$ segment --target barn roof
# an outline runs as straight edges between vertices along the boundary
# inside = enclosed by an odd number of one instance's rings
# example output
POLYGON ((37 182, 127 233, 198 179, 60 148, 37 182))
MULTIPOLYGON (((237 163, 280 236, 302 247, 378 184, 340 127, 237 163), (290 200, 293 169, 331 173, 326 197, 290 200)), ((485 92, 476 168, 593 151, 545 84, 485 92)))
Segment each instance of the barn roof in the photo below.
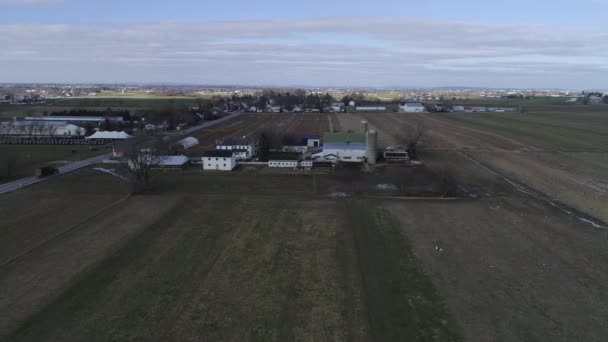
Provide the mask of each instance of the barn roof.
POLYGON ((324 144, 331 143, 366 143, 366 138, 365 134, 361 133, 326 133, 323 138, 324 144))
POLYGON ((85 138, 86 139, 125 139, 132 138, 132 136, 123 131, 122 132, 114 131, 99 131, 90 136, 85 138))
POLYGON ((159 156, 157 166, 181 166, 185 165, 189 161, 188 157, 181 155, 179 156, 159 156))
POLYGON ((204 152, 203 157, 224 157, 229 158, 233 156, 234 151, 230 150, 214 150, 212 151, 208 151, 204 152))
POLYGON ((185 149, 198 145, 199 143, 198 139, 197 139, 193 137, 188 137, 178 141, 178 144, 182 146, 185 149))

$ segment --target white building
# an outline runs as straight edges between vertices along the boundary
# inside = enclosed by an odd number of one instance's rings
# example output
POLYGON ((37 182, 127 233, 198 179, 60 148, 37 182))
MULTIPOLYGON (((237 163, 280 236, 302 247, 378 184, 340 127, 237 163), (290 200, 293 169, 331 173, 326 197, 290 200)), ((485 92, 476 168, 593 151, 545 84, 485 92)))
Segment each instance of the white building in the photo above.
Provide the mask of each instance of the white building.
POLYGON ((96 139, 117 140, 121 140, 128 139, 134 137, 123 131, 99 131, 90 136, 85 138, 86 139, 96 139))
POLYGON ((84 136, 86 131, 84 128, 66 122, 54 121, 33 121, 15 120, 0 123, 0 134, 8 135, 29 136, 84 136))
POLYGON ((298 166, 298 161, 296 160, 269 160, 268 165, 269 167, 276 168, 297 168, 298 166))
POLYGON ((357 109, 355 110, 360 111, 385 111, 386 109, 386 107, 368 107, 360 106, 355 108, 357 109))
POLYGON ((401 102, 399 106, 399 111, 403 113, 421 113, 425 111, 424 105, 422 103, 416 102, 401 102))
POLYGON ((230 171, 234 169, 237 164, 237 160, 235 156, 233 151, 229 150, 216 150, 205 152, 202 158, 203 170, 213 170, 230 171))
POLYGON ((357 133, 329 133, 324 135, 323 142, 323 151, 312 155, 313 159, 321 160, 351 162, 364 162, 367 155, 367 146, 365 134, 357 133))
POLYGON ((216 141, 216 150, 222 150, 235 151, 238 160, 250 159, 254 156, 256 152, 256 148, 255 144, 252 140, 242 139, 225 139, 216 141))

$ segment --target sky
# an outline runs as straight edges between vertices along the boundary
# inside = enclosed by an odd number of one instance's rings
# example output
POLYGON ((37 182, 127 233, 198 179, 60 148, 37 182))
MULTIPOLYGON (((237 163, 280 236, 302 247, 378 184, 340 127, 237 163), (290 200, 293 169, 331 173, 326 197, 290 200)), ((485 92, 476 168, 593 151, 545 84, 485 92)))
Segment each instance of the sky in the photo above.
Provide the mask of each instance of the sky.
POLYGON ((506 88, 608 89, 608 0, 565 0, 457 1, 452 0, 298 1, 206 1, 184 0, 161 1, 145 0, 0 0, 0 82, 115 83, 156 83, 277 86, 420 87, 460 86, 506 88))

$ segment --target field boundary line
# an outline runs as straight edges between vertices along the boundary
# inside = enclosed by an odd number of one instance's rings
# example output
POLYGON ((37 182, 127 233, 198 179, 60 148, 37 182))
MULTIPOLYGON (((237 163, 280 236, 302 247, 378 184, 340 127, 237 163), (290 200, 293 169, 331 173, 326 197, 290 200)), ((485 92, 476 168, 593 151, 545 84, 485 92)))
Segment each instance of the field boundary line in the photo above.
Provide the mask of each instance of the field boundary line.
POLYGON ((85 223, 86 223, 98 217, 110 209, 132 197, 132 195, 130 194, 115 202, 110 204, 102 209, 98 212, 93 215, 70 227, 68 229, 36 246, 29 249, 19 254, 7 261, 0 265, 0 268, 4 267, 8 265, 38 249, 43 247, 48 244, 59 239, 68 233, 74 231, 85 223))
POLYGON ((516 190, 534 198, 540 200, 585 223, 592 225, 594 228, 608 230, 608 224, 599 219, 587 214, 549 196, 519 181, 511 179, 496 171, 478 160, 463 152, 458 152, 461 154, 467 159, 487 171, 504 180, 515 188, 516 190))

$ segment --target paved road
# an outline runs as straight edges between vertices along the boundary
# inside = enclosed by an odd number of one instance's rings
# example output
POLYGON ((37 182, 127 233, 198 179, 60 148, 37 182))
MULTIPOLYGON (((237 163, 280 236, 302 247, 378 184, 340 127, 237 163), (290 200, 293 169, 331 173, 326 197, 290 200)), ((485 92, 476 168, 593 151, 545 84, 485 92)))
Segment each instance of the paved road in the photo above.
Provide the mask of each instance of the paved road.
MULTIPOLYGON (((0 194, 6 193, 27 186, 76 170, 109 158, 113 155, 111 153, 100 156, 80 161, 60 167, 59 174, 39 179, 35 177, 27 177, 10 183, 0 184, 0 194)), ((217 120, 209 121, 176 133, 173 136, 190 134, 199 130, 216 125, 220 123, 239 116, 243 113, 237 112, 217 120)))
POLYGON ((243 114, 244 113, 236 112, 224 117, 216 120, 210 121, 208 121, 202 124, 186 129, 182 131, 176 132, 176 134, 181 135, 185 135, 190 134, 199 130, 216 125, 220 123, 239 116, 243 114))
POLYGON ((0 194, 6 193, 27 186, 49 179, 53 178, 87 166, 96 163, 101 162, 102 160, 110 158, 113 154, 110 153, 65 165, 58 168, 59 172, 58 174, 52 176, 41 178, 33 177, 28 177, 4 184, 0 184, 0 194))

